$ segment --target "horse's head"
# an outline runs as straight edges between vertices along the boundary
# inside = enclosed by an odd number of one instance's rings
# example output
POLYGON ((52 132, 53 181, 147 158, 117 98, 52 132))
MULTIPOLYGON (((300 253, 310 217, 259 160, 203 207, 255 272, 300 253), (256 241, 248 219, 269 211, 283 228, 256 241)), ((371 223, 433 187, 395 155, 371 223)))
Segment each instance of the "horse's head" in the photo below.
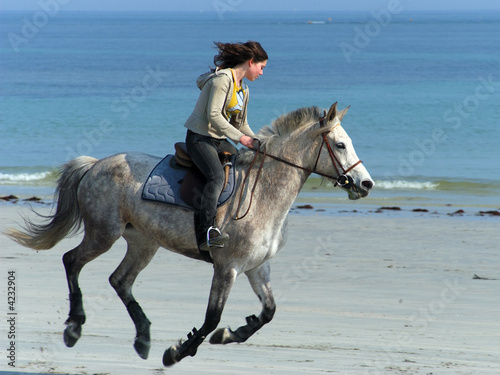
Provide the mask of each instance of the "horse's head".
POLYGON ((327 114, 319 120, 319 128, 316 124, 314 131, 311 133, 313 137, 320 137, 321 146, 315 160, 314 171, 347 191, 349 199, 355 200, 367 196, 375 184, 370 175, 357 156, 350 138, 340 124, 349 107, 341 111, 337 111, 337 103, 334 103, 330 108, 327 114))

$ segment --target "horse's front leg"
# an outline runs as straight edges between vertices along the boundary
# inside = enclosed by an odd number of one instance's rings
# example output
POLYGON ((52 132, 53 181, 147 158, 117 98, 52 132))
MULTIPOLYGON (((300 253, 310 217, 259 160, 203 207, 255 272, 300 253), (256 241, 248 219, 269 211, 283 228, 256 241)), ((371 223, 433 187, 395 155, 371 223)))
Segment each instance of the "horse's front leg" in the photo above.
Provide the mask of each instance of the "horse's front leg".
POLYGON ((194 356, 198 348, 208 335, 216 329, 220 321, 223 310, 231 289, 237 276, 237 272, 234 268, 230 268, 219 266, 215 266, 209 300, 204 323, 200 329, 193 328, 193 331, 189 333, 187 341, 182 341, 166 350, 163 357, 163 365, 170 366, 178 362, 187 356, 194 356))
POLYGON ((246 274, 254 291, 258 296, 262 303, 262 310, 259 317, 253 315, 246 318, 247 324, 233 331, 229 328, 222 328, 216 331, 210 338, 210 343, 215 344, 226 344, 235 342, 240 343, 244 342, 266 324, 270 322, 274 315, 276 308, 275 302, 272 293, 270 282, 270 264, 267 262, 262 265, 250 271, 246 272, 246 274))

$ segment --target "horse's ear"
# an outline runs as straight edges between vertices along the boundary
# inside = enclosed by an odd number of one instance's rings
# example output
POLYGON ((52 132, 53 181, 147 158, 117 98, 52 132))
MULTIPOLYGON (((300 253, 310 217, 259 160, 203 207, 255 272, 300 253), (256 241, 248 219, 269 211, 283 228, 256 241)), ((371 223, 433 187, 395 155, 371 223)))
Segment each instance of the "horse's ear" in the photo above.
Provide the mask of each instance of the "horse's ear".
POLYGON ((325 109, 324 112, 323 116, 319 118, 319 121, 320 127, 324 127, 326 124, 325 120, 327 119, 327 113, 325 109))
POLYGON ((340 122, 343 118, 349 109, 350 108, 350 104, 348 107, 338 113, 337 116, 340 122))
POLYGON ((331 122, 335 117, 337 114, 337 102, 335 102, 330 108, 326 117, 327 122, 331 122))
MULTIPOLYGON (((338 112, 337 109, 338 102, 335 102, 330 108, 327 114, 326 115, 326 110, 324 116, 321 120, 326 120, 326 124, 332 121, 336 118, 341 122, 343 118, 349 109, 351 107, 349 106, 343 110, 338 112)), ((322 123, 323 125, 323 121, 319 121, 322 123)))

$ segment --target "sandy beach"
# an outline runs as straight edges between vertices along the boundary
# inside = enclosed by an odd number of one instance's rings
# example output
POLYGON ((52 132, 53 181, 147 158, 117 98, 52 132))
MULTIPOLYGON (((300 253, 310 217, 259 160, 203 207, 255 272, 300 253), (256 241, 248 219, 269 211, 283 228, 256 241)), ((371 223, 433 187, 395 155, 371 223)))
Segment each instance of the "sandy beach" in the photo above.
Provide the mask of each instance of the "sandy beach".
MULTIPOLYGON (((339 215, 316 212, 298 212, 290 215, 288 243, 272 262, 272 282, 278 306, 274 320, 242 345, 214 346, 205 341, 194 358, 188 358, 171 368, 164 368, 161 361, 164 350, 203 322, 212 274, 211 265, 190 260, 166 251, 159 251, 152 263, 140 274, 134 289, 135 296, 152 322, 152 347, 148 361, 140 359, 132 347, 135 330, 126 310, 107 281, 125 253, 125 242, 120 240, 109 252, 84 267, 80 280, 87 317, 82 337, 74 348, 65 348, 62 337, 69 306, 66 281, 61 256, 80 242, 81 235, 63 241, 50 251, 36 252, 17 245, 2 234, 0 240, 2 306, 0 374, 20 373, 25 374, 57 373, 66 374, 288 374, 454 374, 500 374, 500 304, 498 300, 500 273, 498 254, 500 235, 498 218, 469 218, 423 215, 394 216, 383 214, 364 215, 357 213, 339 215), (9 273, 15 277, 15 324, 10 324, 7 291, 9 273), (15 331, 15 368, 8 365, 9 332, 15 331)), ((260 304, 243 275, 237 280, 223 315, 221 325, 236 328, 244 323, 244 317, 260 312, 260 304)), ((20 221, 19 213, 28 213, 27 206, 3 204, 0 208, 0 227, 2 231, 20 221)), ((46 214, 49 208, 37 208, 46 214)))

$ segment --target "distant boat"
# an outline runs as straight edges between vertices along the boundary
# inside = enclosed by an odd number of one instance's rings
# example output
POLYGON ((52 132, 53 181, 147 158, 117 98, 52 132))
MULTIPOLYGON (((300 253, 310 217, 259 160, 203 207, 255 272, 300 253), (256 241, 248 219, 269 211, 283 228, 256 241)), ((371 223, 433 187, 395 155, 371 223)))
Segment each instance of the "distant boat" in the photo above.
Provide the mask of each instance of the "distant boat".
POLYGON ((308 21, 309 24, 324 24, 328 22, 331 22, 332 20, 332 18, 330 18, 326 21, 308 21))

